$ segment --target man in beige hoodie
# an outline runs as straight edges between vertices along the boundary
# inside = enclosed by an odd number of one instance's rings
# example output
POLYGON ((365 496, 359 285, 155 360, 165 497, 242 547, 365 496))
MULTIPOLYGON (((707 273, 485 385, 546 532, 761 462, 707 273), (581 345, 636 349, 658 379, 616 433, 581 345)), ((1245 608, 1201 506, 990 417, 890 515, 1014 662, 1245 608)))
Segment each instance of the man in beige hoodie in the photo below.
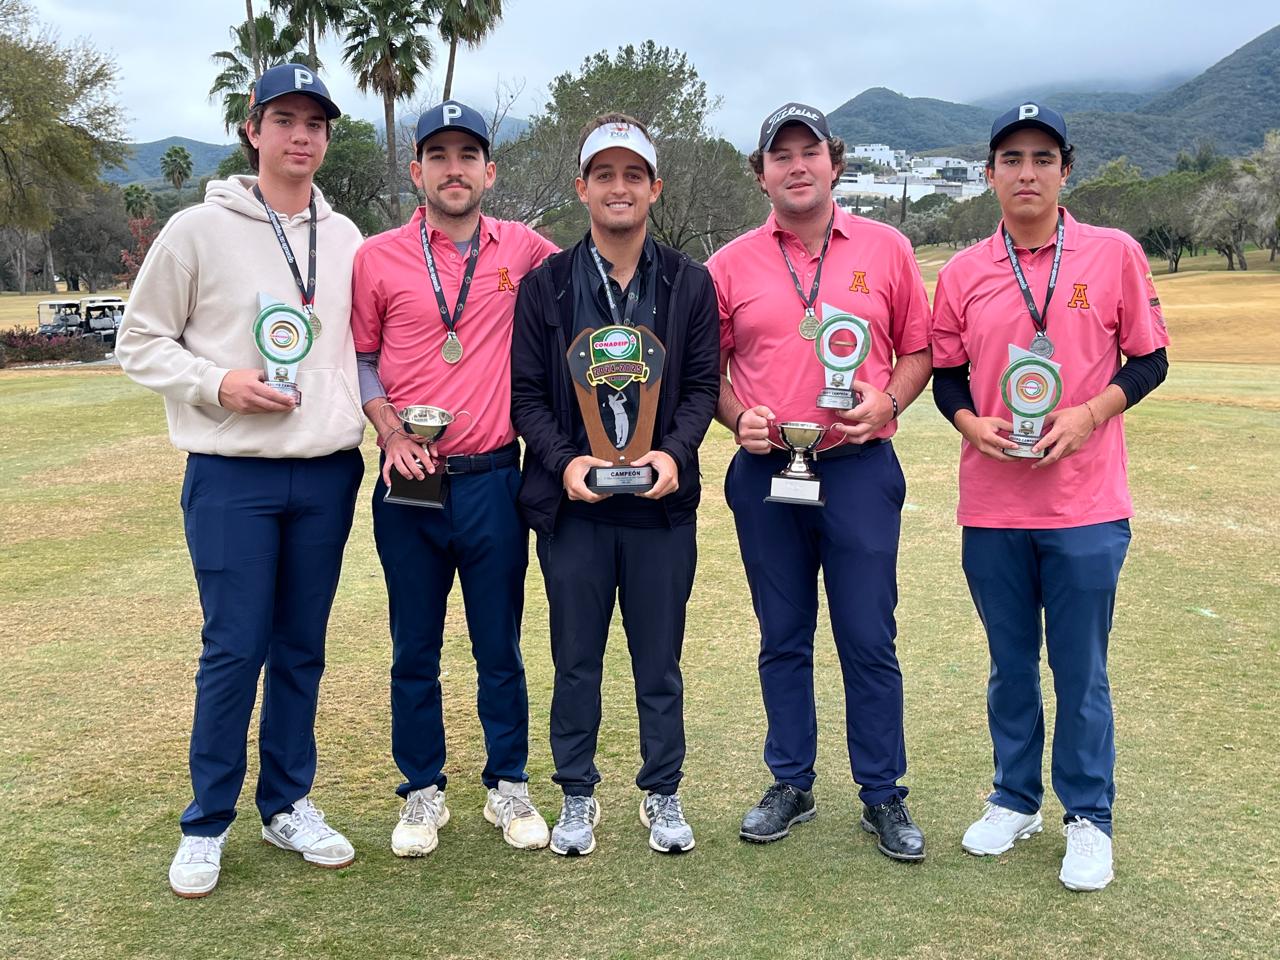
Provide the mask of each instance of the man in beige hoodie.
POLYGON ((257 175, 210 182, 204 203, 174 214, 149 251, 119 330, 117 355, 128 376, 163 395, 171 441, 189 454, 181 499, 186 535, 205 616, 189 759, 194 798, 181 818, 182 840, 169 872, 170 886, 180 897, 205 897, 217 884, 222 851, 245 774, 247 734, 260 674, 264 671, 256 800, 265 840, 322 867, 344 867, 355 852, 308 799, 317 764, 313 726, 324 659, 325 633, 363 468, 358 448, 364 431, 350 327, 351 267, 361 236, 350 220, 334 212, 311 182, 328 146, 330 120, 340 115, 319 78, 304 65, 288 64, 267 70, 254 86, 240 142, 257 175), (256 318, 272 300, 300 310, 279 338, 299 340, 296 390, 286 393, 269 386, 255 335, 256 318))

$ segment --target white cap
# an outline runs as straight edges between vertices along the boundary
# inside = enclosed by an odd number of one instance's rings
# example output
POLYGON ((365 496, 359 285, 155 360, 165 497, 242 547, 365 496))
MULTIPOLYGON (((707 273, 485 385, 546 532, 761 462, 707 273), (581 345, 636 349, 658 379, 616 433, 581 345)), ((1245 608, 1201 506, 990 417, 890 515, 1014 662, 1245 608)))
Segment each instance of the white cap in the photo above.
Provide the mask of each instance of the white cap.
POLYGON ((608 123, 594 129, 585 140, 580 154, 579 169, 584 173, 592 157, 604 150, 617 147, 631 151, 645 161, 652 175, 657 176, 656 150, 652 142, 639 127, 626 123, 608 123))

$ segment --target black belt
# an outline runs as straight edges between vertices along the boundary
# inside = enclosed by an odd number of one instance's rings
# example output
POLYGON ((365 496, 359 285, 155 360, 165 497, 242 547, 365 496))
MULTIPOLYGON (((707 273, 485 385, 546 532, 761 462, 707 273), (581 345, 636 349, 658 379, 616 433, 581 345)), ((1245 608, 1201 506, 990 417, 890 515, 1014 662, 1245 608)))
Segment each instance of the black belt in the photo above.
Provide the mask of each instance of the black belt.
POLYGON ((518 440, 512 442, 491 452, 472 455, 454 455, 444 458, 445 473, 449 475, 482 474, 494 470, 519 465, 520 451, 518 440))

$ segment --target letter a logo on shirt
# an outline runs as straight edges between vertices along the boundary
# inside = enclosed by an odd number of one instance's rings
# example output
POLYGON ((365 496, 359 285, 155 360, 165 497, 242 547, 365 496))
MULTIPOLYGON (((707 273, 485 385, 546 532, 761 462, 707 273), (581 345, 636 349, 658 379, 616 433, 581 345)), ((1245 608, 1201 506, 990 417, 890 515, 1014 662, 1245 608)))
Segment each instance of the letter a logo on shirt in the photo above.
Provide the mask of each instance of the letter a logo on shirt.
POLYGON ((1067 305, 1069 308, 1086 309, 1091 309, 1087 298, 1087 283, 1075 283, 1072 297, 1067 305))
POLYGON ((853 292, 859 292, 869 295, 871 292, 867 284, 865 271, 854 271, 852 281, 848 291, 853 292))
POLYGON ((505 266, 498 268, 498 292, 507 291, 512 293, 516 292, 516 288, 509 275, 509 268, 505 266))

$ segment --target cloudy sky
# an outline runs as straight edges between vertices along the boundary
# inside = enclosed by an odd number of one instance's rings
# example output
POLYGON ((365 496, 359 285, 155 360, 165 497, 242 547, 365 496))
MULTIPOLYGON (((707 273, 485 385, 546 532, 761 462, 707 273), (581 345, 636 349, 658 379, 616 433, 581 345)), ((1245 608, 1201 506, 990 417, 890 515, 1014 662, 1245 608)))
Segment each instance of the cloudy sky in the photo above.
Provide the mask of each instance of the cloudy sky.
MULTIPOLYGON (((1167 0, 1159 5, 1100 0, 1022 4, 1002 0, 845 2, 770 3, 754 0, 654 0, 607 9, 581 0, 504 0, 505 19, 479 51, 460 50, 454 95, 486 110, 499 82, 525 85, 512 116, 531 116, 545 103, 548 81, 594 52, 648 39, 684 50, 722 106, 712 124, 739 146, 752 142, 762 117, 781 102, 794 99, 830 110, 870 86, 884 86, 907 95, 966 101, 1029 85, 1054 84, 1110 88, 1176 73, 1199 72, 1280 22, 1275 0, 1240 0, 1222 8, 1230 14, 1207 16, 1204 0, 1167 0)), ((112 0, 33 0, 38 18, 69 41, 80 36, 114 55, 119 66, 119 93, 129 115, 131 138, 141 142, 177 135, 210 142, 231 142, 206 94, 216 70, 208 54, 230 46, 227 26, 245 16, 241 0, 112 0)), ((381 101, 358 93, 334 42, 320 48, 331 93, 345 112, 381 122, 381 101)), ((442 88, 447 50, 437 40, 432 92, 442 88)))

